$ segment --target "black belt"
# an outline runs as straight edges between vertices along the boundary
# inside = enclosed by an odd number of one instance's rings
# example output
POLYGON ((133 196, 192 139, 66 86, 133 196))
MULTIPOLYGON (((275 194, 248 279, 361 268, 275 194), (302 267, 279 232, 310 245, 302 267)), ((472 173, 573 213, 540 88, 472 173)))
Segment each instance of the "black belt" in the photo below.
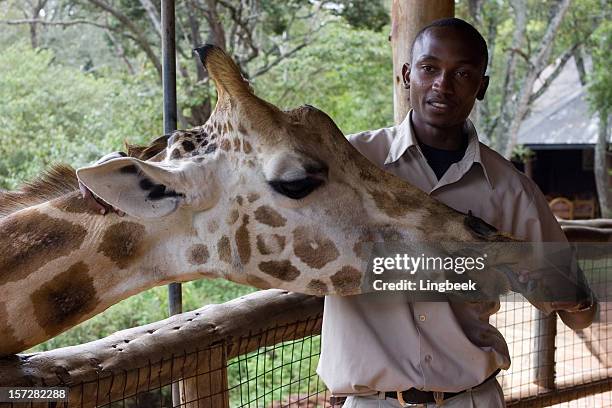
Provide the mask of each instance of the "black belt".
MULTIPOLYGON (((405 403, 414 404, 419 404, 432 403, 436 402, 434 396, 434 392, 430 391, 422 391, 414 388, 408 389, 410 390, 401 391, 402 397, 405 403)), ((468 390, 464 390, 459 392, 454 393, 448 392, 443 392, 443 400, 446 400, 461 394, 468 390)), ((500 370, 499 368, 490 376, 486 379, 480 384, 475 387, 477 387, 496 377, 500 370)), ((390 398, 397 399, 398 392, 392 391, 385 393, 386 398, 390 398)))

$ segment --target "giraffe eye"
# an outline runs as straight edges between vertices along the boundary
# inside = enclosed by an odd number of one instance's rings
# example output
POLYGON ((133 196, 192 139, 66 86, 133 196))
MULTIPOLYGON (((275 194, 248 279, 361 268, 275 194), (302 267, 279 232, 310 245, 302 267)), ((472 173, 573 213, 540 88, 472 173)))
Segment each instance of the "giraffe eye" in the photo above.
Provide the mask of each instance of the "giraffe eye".
POLYGON ((308 177, 291 181, 274 180, 269 182, 269 185, 277 192, 292 199, 300 199, 305 197, 308 195, 321 185, 323 184, 323 180, 315 177, 308 177))

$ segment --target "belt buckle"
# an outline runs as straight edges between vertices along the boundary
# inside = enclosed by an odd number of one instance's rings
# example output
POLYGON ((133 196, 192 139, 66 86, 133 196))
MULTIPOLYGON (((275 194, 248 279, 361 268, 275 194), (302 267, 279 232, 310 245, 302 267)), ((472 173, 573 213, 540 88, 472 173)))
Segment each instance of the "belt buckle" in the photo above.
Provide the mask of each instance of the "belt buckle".
POLYGON ((402 391, 396 391, 397 397, 397 399, 400 405, 404 408, 426 408, 426 404, 418 404, 408 403, 404 400, 402 391))

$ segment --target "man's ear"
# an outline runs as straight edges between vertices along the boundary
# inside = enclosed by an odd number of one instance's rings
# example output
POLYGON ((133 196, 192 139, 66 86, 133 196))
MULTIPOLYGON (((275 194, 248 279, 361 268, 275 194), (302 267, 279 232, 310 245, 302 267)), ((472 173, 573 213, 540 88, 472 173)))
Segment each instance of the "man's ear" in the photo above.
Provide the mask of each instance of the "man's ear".
POLYGON ((145 162, 131 157, 126 157, 112 160, 99 164, 77 170, 77 176, 80 181, 97 196, 114 207, 132 216, 140 218, 155 218, 164 216, 174 212, 185 197, 183 193, 173 190, 181 185, 181 179, 185 177, 184 170, 179 167, 172 167, 158 163, 145 162))
POLYGON ((489 76, 484 75, 482 80, 477 94, 476 97, 477 100, 483 100, 489 83, 489 76))
POLYGON ((410 65, 409 63, 405 63, 402 67, 402 75, 403 85, 405 89, 409 89, 410 87, 410 65))

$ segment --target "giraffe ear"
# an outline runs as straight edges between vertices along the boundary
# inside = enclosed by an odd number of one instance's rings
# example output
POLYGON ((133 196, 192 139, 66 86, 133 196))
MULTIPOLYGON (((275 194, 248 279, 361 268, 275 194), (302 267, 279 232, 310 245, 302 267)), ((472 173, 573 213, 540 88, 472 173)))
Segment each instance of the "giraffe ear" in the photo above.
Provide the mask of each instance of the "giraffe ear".
POLYGON ((164 163, 146 162, 131 157, 114 159, 100 164, 78 169, 77 174, 78 180, 97 196, 114 207, 132 216, 140 218, 155 218, 167 215, 175 211, 184 199, 185 195, 175 190, 185 176, 185 169, 179 166, 172 166, 164 163))

